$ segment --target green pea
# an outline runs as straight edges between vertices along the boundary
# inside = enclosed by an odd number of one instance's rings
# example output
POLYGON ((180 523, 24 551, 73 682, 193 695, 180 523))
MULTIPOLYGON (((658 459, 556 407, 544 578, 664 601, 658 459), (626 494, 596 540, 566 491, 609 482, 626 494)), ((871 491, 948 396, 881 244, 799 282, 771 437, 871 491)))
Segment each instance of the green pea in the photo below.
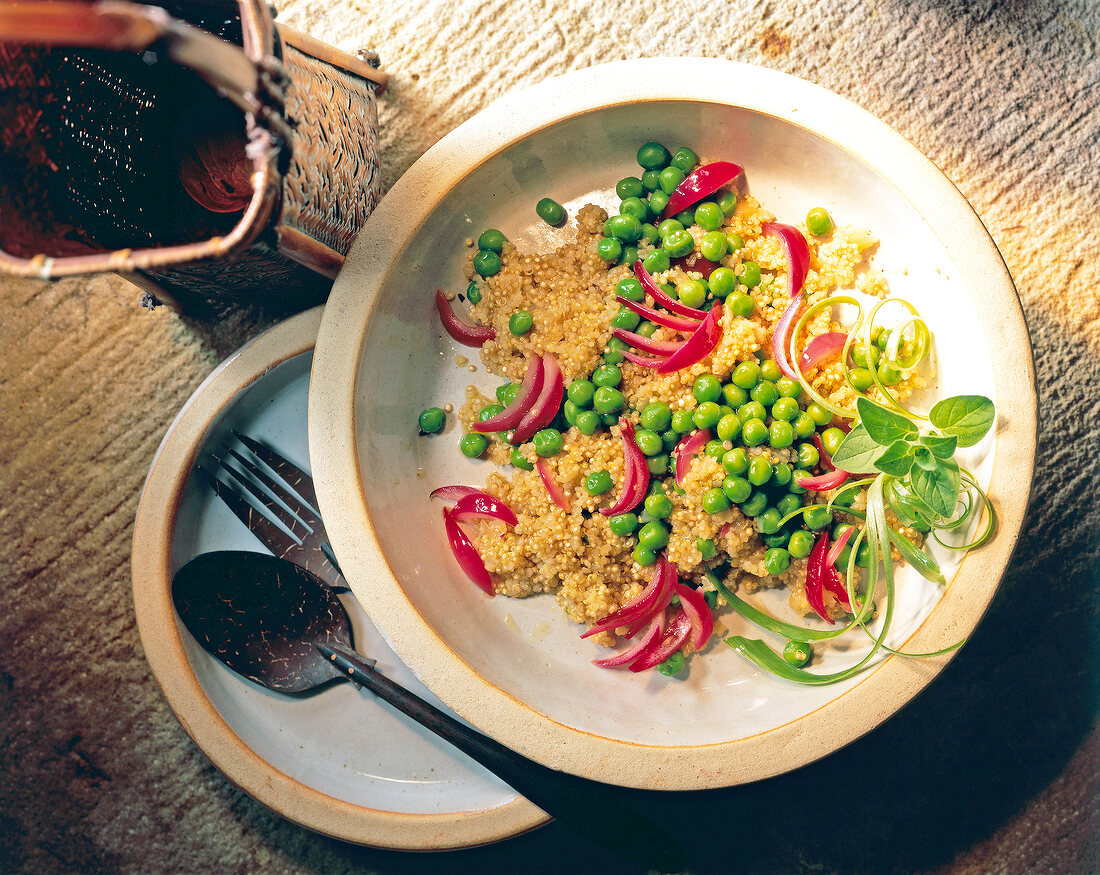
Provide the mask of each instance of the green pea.
POLYGON ((777 419, 770 424, 769 429, 769 434, 768 438, 770 446, 777 449, 782 449, 788 447, 793 443, 794 437, 794 430, 791 424, 785 420, 777 419))
MULTIPOLYGON (((641 240, 648 244, 653 245, 659 240, 659 235, 655 226, 648 222, 643 222, 642 227, 642 236, 641 240)), ((650 207, 648 203, 646 207, 648 211, 650 207)))
POLYGON ((813 467, 818 464, 820 460, 820 456, 816 446, 810 443, 801 443, 798 447, 797 452, 798 466, 804 469, 808 469, 813 467))
POLYGON ((617 215, 609 218, 604 224, 603 231, 606 236, 624 243, 633 243, 640 239, 642 231, 640 221, 636 217, 628 215, 617 215))
POLYGON ((806 226, 808 231, 816 236, 823 236, 829 233, 833 227, 833 221, 829 213, 823 207, 815 207, 808 212, 806 218, 806 226))
POLYGON ((721 396, 721 383, 718 378, 713 375, 708 373, 704 373, 695 378, 692 388, 692 393, 697 402, 701 403, 718 401, 721 396))
POLYGON ((482 292, 478 287, 476 281, 471 281, 467 287, 466 292, 466 296, 470 303, 476 305, 482 300, 482 292))
POLYGON ((503 406, 499 404, 488 404, 478 413, 478 421, 485 421, 502 412, 503 406))
POLYGON ((759 266, 756 262, 750 261, 743 261, 737 273, 740 282, 748 288, 753 288, 760 284, 761 278, 761 271, 759 266))
POLYGON ((812 418, 816 426, 824 426, 829 424, 832 420, 832 413, 820 404, 815 402, 808 405, 805 412, 812 418))
POLYGON ((532 329, 533 325, 533 316, 529 311, 521 309, 511 314, 508 325, 510 333, 516 336, 522 336, 532 329))
POLYGON ((730 504, 730 500, 721 488, 712 488, 703 494, 702 503, 703 510, 711 514, 719 513, 729 508, 730 504))
POLYGON ((579 378, 572 381, 567 389, 567 395, 568 399, 581 408, 588 408, 592 403, 595 387, 591 381, 583 378, 579 378))
POLYGON ((636 564, 645 567, 653 565, 657 559, 657 554, 654 550, 644 547, 639 543, 633 550, 632 556, 636 564))
POLYGON ((536 454, 544 458, 553 456, 557 454, 562 450, 564 442, 561 432, 553 428, 547 428, 539 431, 533 436, 532 441, 536 454))
POLYGON ((491 250, 480 250, 474 255, 473 264, 475 270, 480 276, 485 277, 494 275, 500 271, 502 267, 502 262, 499 254, 491 250))
POLYGON ((661 245, 663 250, 666 251, 670 258, 676 258, 688 255, 694 247, 694 239, 688 231, 684 230, 670 232, 668 236, 664 237, 661 245))
POLYGON ((518 469, 529 471, 534 469, 533 463, 526 459, 522 452, 522 447, 513 447, 510 453, 510 460, 512 465, 518 469))
POLYGON ((716 431, 718 438, 722 441, 731 441, 735 439, 741 430, 741 423, 736 414, 725 414, 719 421, 716 426, 716 431))
POLYGON ((733 271, 727 267, 714 268, 708 279, 709 288, 715 297, 723 299, 733 290, 737 283, 736 277, 733 271))
POLYGON ((442 430, 445 423, 445 413, 442 408, 436 407, 430 407, 421 412, 418 418, 418 424, 419 432, 424 435, 437 433, 442 430))
POLYGON ((689 280, 682 285, 678 291, 678 297, 681 302, 687 306, 695 308, 701 308, 706 300, 707 290, 707 286, 702 282, 698 280, 689 280))
POLYGON ((600 495, 609 491, 612 487, 612 479, 609 473, 605 470, 601 470, 588 473, 586 477, 584 483, 586 491, 592 496, 600 495))
POLYGON ((796 495, 801 495, 805 493, 806 489, 800 485, 800 481, 805 478, 812 475, 807 471, 800 469, 793 471, 791 483, 788 486, 789 492, 796 495))
POLYGON ((625 277, 617 282, 615 286, 615 290, 616 294, 629 300, 635 302, 643 301, 645 297, 645 292, 640 282, 634 277, 625 277))
POLYGON ((625 307, 621 307, 617 314, 610 320, 611 328, 619 328, 628 331, 633 331, 641 321, 641 316, 635 312, 625 307))
POLYGON ((669 199, 669 194, 659 187, 658 189, 652 192, 647 199, 648 207, 651 213, 655 216, 660 216, 664 211, 667 206, 669 199))
POLYGON ((776 385, 782 398, 797 399, 801 394, 802 388, 798 381, 784 376, 779 378, 776 382, 776 385))
POLYGON ((650 140, 639 148, 637 155, 638 164, 646 170, 658 170, 668 165, 671 159, 670 153, 662 144, 650 140))
POLYGON ((684 230, 684 226, 681 222, 674 218, 662 220, 657 227, 658 235, 663 239, 676 232, 684 230))
POLYGON ((859 367, 866 368, 877 367, 881 353, 877 346, 873 345, 869 347, 862 344, 854 344, 850 350, 850 355, 854 363, 859 367))
POLYGON ((672 194, 684 179, 685 175, 684 171, 677 167, 669 166, 660 171, 659 176, 659 182, 661 190, 668 195, 672 194))
POLYGON ((668 544, 669 534, 668 528, 661 522, 655 520, 644 524, 638 532, 638 544, 647 549, 656 551, 663 548, 668 544))
POLYGON ((788 541, 788 534, 784 529, 779 529, 778 531, 769 535, 762 535, 762 540, 767 548, 781 547, 785 549, 788 541))
POLYGON ((496 398, 501 405, 506 406, 513 402, 519 390, 519 385, 514 383, 509 382, 499 385, 495 391, 496 398))
POLYGON ((741 508, 742 512, 747 516, 754 517, 760 514, 766 509, 768 502, 768 498, 765 492, 754 490, 747 500, 742 503, 741 508))
POLYGON ((878 369, 879 380, 886 386, 894 386, 902 380, 902 372, 897 368, 889 363, 883 362, 878 369))
POLYGON ((823 505, 811 505, 804 511, 804 520, 806 527, 812 531, 819 531, 831 525, 833 520, 833 514, 823 505))
MULTIPOLYGON (((778 509, 774 507, 769 507, 763 513, 756 517, 755 523, 758 531, 763 534, 768 535, 773 535, 779 532, 780 526, 781 515, 778 509)), ((785 546, 787 538, 783 536, 782 540, 785 546)))
POLYGON ((643 193, 644 189, 641 179, 631 176, 621 179, 616 185, 616 194, 620 199, 624 199, 632 197, 638 197, 643 193))
POLYGON ((479 249, 492 251, 497 253, 501 253, 506 239, 505 235, 499 230, 490 228, 482 232, 477 241, 477 245, 479 249))
POLYGON ((744 247, 745 243, 744 239, 739 234, 728 234, 727 236, 730 252, 733 253, 738 251, 744 247))
POLYGON ((761 373, 762 379, 774 383, 782 378, 783 374, 777 362, 770 358, 765 359, 760 362, 761 373))
POLYGON ((762 419, 754 418, 747 421, 742 428, 742 440, 746 446, 753 447, 758 446, 766 441, 769 434, 768 429, 762 419))
POLYGON ((712 539, 696 538, 696 547, 705 562, 714 558, 717 552, 716 545, 712 539))
POLYGON ((705 428, 709 428, 717 424, 723 415, 720 406, 713 401, 708 401, 701 404, 697 407, 693 415, 695 426, 701 429, 705 428))
POLYGON ((732 383, 728 383, 723 386, 722 392, 725 403, 732 408, 737 408, 749 401, 749 396, 747 391, 743 388, 732 383))
POLYGON ((607 237, 603 237, 597 242, 596 251, 599 258, 605 261, 612 262, 617 262, 620 258, 622 254, 622 246, 619 240, 607 237))
POLYGON ((772 548, 766 551, 764 559, 765 568, 771 575, 778 575, 787 571, 790 566, 790 554, 786 549, 780 548, 772 548))
POLYGON ((726 306, 731 311, 733 315, 743 318, 749 318, 755 313, 755 301, 749 294, 738 293, 727 298, 726 306))
POLYGON ((639 222, 640 232, 640 237, 644 235, 644 224, 650 216, 648 204, 638 196, 625 198, 620 204, 619 212, 623 216, 629 216, 635 219, 639 222))
POLYGON ((774 419, 789 422, 799 415, 800 409, 795 399, 780 396, 771 407, 771 414, 774 419))
POLYGON ((617 414, 625 408, 625 398, 619 390, 610 386, 600 386, 594 391, 593 406, 596 412, 606 415, 617 414))
POLYGON ((871 370, 857 367, 848 372, 849 382, 854 389, 859 392, 865 392, 874 385, 874 376, 871 370))
MULTIPOLYGON (((697 206, 694 212, 694 223, 705 231, 717 233, 725 217, 719 205, 711 201, 704 201, 697 206)), ((724 249, 729 248, 724 234, 720 234, 724 249)))
POLYGON ((686 147, 680 147, 673 155, 669 162, 673 166, 679 169, 685 173, 690 172, 698 162, 698 156, 690 149, 686 147))
POLYGON ((609 517, 608 522, 610 530, 617 535, 624 536, 632 534, 637 528, 639 524, 638 517, 633 513, 629 512, 609 517))
POLYGON ((814 537, 807 531, 799 529, 791 534, 788 542, 787 549, 790 554, 793 558, 805 558, 809 556, 812 551, 815 541, 814 537))
POLYGON ((673 508, 672 500, 666 495, 662 493, 650 495, 646 498, 644 503, 645 511, 652 517, 657 520, 666 518, 671 515, 673 508))
POLYGON ((790 640, 785 645, 783 651, 783 660, 793 667, 801 668, 811 663, 813 652, 811 646, 806 642, 790 640))
POLYGON ((563 224, 566 218, 566 211, 563 206, 554 200, 548 197, 544 197, 537 202, 535 209, 537 215, 544 221, 552 226, 557 226, 563 224))
POLYGON ((644 191, 651 192, 659 188, 659 171, 655 169, 651 169, 642 173, 640 179, 644 191))
POLYGON ((877 337, 874 341, 879 348, 881 350, 885 351, 889 343, 890 331, 889 329, 881 329, 877 337))
POLYGON ((776 484, 782 486, 786 486, 791 483, 792 479, 793 471, 792 467, 786 463, 777 463, 773 468, 773 479, 776 484))
POLYGON ((718 192, 717 200, 717 204, 725 217, 731 216, 735 211, 738 199, 736 192, 727 189, 718 192))
POLYGON ((593 435, 599 428, 601 424, 600 415, 594 411, 590 410, 582 410, 577 414, 574 426, 583 434, 589 436, 593 435))
POLYGON ((685 434, 696 427, 694 421, 693 411, 685 410, 677 410, 672 413, 671 422, 671 426, 673 430, 681 434, 685 434))
POLYGON ((792 423, 793 430, 796 437, 802 439, 810 437, 816 429, 816 425, 811 416, 804 412, 797 415, 792 423))
POLYGON ((671 677, 681 672, 687 663, 682 651, 678 650, 672 653, 662 662, 657 667, 657 671, 663 675, 671 677))
POLYGON ((739 407, 736 413, 742 425, 750 420, 755 419, 765 420, 766 416, 766 411, 761 403, 754 401, 749 401, 739 407))
POLYGON ((716 231, 711 231, 703 235, 700 244, 700 252, 704 258, 714 262, 720 261, 727 254, 728 248, 728 241, 723 233, 716 231))
POLYGON ((463 436, 460 441, 459 446, 462 454, 469 458, 478 458, 485 452, 488 446, 488 437, 483 434, 475 432, 470 432, 463 436))
POLYGON ((651 274, 659 274, 669 270, 671 263, 668 252, 661 248, 656 248, 647 253, 642 259, 643 267, 651 274))
POLYGON ((731 382, 738 386, 747 390, 751 390, 757 383, 760 377, 760 369, 758 364, 753 361, 746 361, 737 365, 730 378, 731 382))
POLYGON ((618 264, 630 266, 637 262, 639 253, 636 245, 624 245, 618 264))
POLYGON ((865 543, 861 544, 857 553, 856 565, 861 568, 868 568, 871 563, 871 553, 869 545, 865 543))
POLYGON ((606 414, 599 414, 600 418, 602 424, 608 427, 618 424, 621 415, 617 412, 611 412, 606 414))
POLYGON ((664 442, 658 434, 650 430, 642 428, 637 430, 635 434, 635 441, 638 446, 646 456, 655 456, 664 452, 664 442))
POLYGON ((602 356, 604 363, 618 365, 625 359, 620 349, 625 347, 613 346, 611 342, 619 339, 614 337, 609 340, 607 351, 602 356))
POLYGON ((777 501, 776 507, 782 516, 786 516, 798 510, 802 507, 802 501, 800 497, 791 493, 787 493, 777 501))
POLYGON ((846 436, 844 432, 840 429, 835 427, 830 427, 821 432, 820 438, 822 445, 828 454, 831 456, 835 453, 846 436))
POLYGON ((679 443, 682 436, 670 428, 661 433, 662 440, 667 451, 672 451, 679 443))
POLYGON ((670 459, 668 453, 661 453, 646 458, 647 469, 651 475, 658 476, 663 476, 669 473, 670 459))
POLYGON ((646 337, 651 337, 656 331, 657 325, 647 320, 640 323, 635 332, 640 335, 646 337))
POLYGON ((766 378, 762 380, 755 385, 750 392, 750 397, 766 407, 770 406, 778 400, 779 396, 778 390, 775 384, 766 378))
POLYGON ((724 444, 721 440, 709 440, 704 447, 704 454, 719 461, 727 450, 724 444))
POLYGON ((765 456, 755 456, 749 462, 747 478, 750 483, 755 486, 763 486, 771 480, 773 471, 771 465, 765 456))
POLYGON ((729 475, 723 478, 721 489, 728 501, 733 504, 740 504, 746 501, 752 493, 752 487, 748 480, 743 477, 734 475, 729 475))
POLYGON ((597 387, 616 387, 620 384, 622 377, 621 369, 615 365, 604 364, 597 367, 591 374, 591 382, 597 387))
POLYGON ((742 447, 735 447, 723 455, 722 460, 723 469, 728 473, 734 475, 744 474, 748 470, 749 464, 749 459, 746 450, 742 447))

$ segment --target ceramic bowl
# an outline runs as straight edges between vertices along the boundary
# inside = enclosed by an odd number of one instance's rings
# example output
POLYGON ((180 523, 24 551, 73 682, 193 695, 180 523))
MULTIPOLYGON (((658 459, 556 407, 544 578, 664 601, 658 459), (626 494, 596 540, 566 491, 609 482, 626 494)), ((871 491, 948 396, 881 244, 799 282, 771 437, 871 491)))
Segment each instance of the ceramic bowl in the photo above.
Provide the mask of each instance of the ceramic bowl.
MULTIPOLYGON (((197 463, 214 470, 207 454, 232 441, 231 429, 254 436, 308 472, 306 409, 312 355, 321 315, 319 307, 277 325, 226 359, 194 393, 166 434, 147 477, 136 520, 132 563, 135 612, 145 654, 172 710, 197 746, 231 781, 272 810, 312 830, 350 842, 395 849, 437 850, 482 844, 508 837, 546 822, 548 816, 468 758, 371 695, 341 683, 303 696, 279 695, 241 678, 204 650, 185 628, 173 607, 170 582, 175 571, 192 556, 215 550, 268 551, 193 472, 197 463)), ((391 651, 354 600, 345 598, 356 644, 390 678, 440 705, 391 651)))
MULTIPOLYGON (((501 229, 522 249, 546 249, 569 238, 571 229, 551 229, 534 215, 536 200, 549 195, 574 212, 589 201, 617 211, 614 184, 637 171, 637 146, 651 139, 743 165, 745 186, 781 221, 796 223, 814 206, 825 206, 842 223, 871 228, 881 241, 873 257, 895 295, 913 301, 934 331, 938 369, 933 394, 982 393, 998 405, 997 431, 966 457, 996 505, 1000 526, 995 540, 964 558, 939 554, 950 583, 941 589, 903 571, 890 643, 912 652, 935 652, 968 636, 989 604, 1013 549, 1025 509, 1035 446, 1035 390, 1029 342, 1015 289, 991 238, 961 194, 941 172, 896 133, 849 102, 806 82, 771 71, 723 60, 632 60, 571 73, 501 100, 429 149, 388 194, 349 255, 322 320, 310 391, 310 448, 322 506, 337 556, 359 601, 397 653, 442 700, 480 729, 537 761, 599 781, 666 790, 727 786, 782 773, 826 755, 875 727, 927 685, 951 658, 887 658, 851 681, 807 688, 764 675, 719 641, 694 658, 684 678, 604 670, 591 666, 599 648, 583 640, 549 595, 522 600, 487 598, 464 578, 448 550, 438 503, 427 499, 432 488, 449 483, 481 484, 492 466, 459 455, 457 423, 430 439, 417 436, 416 415, 426 406, 462 403, 468 383, 490 392, 501 380, 456 357, 478 358, 444 335, 431 305, 435 288, 463 291, 464 242, 489 226, 501 229)), ((830 647, 816 664, 825 672, 849 663, 862 644, 830 647)), ((730 630, 769 637, 726 616, 730 630)))

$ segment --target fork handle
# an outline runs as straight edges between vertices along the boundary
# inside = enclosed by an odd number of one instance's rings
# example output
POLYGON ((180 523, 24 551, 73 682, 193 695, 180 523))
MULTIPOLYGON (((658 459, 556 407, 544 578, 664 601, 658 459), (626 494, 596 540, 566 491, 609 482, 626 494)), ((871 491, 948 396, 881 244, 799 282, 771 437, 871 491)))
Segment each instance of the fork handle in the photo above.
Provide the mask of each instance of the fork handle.
POLYGON ((476 761, 554 818, 602 845, 661 872, 678 872, 684 869, 685 857, 682 847, 668 832, 640 810, 647 792, 597 783, 546 767, 523 756, 453 718, 382 674, 360 655, 345 648, 337 650, 318 644, 322 653, 336 665, 347 678, 357 682, 476 761))

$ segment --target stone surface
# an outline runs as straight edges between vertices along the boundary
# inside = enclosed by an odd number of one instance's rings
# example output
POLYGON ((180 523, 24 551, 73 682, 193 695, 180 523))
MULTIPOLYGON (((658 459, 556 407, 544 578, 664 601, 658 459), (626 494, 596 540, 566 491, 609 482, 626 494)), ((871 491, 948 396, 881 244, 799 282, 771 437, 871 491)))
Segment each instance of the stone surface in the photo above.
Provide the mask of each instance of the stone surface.
MULTIPOLYGON (((280 19, 344 49, 377 48, 393 83, 380 102, 382 170, 387 187, 440 136, 510 89, 568 70, 625 57, 700 54, 756 63, 802 76, 844 95, 896 128, 941 167, 968 198, 996 240, 1018 287, 1032 334, 1041 403, 1041 442, 1029 517, 1002 589, 972 641, 934 684, 902 713, 856 744, 796 773, 745 788, 653 799, 696 845, 691 872, 1093 872, 1100 869, 1100 820, 1097 816, 1097 585, 1100 579, 1099 453, 1100 262, 1096 218, 1100 213, 1100 8, 1094 2, 930 0, 814 3, 797 0, 683 0, 679 3, 560 0, 457 2, 281 0, 280 19)), ((145 472, 177 409, 220 359, 265 323, 250 312, 215 327, 138 306, 138 290, 118 278, 102 277, 57 283, 0 280, 0 872, 237 872, 632 871, 554 825, 493 847, 448 855, 418 856, 351 847, 301 830, 267 811, 227 782, 192 745, 166 706, 144 660, 132 611, 129 572, 132 525, 145 472)))

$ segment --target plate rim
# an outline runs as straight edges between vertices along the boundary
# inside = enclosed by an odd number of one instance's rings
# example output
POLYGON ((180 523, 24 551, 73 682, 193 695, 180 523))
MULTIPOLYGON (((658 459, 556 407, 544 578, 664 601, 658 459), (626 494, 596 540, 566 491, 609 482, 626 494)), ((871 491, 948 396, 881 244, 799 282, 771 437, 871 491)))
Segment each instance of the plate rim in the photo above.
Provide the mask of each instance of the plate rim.
POLYGON ((276 366, 313 350, 324 308, 319 306, 290 318, 268 329, 230 355, 202 382, 174 418, 156 452, 144 484, 135 521, 131 562, 132 590, 139 637, 150 668, 174 716, 197 747, 231 783, 279 815, 313 831, 356 844, 394 850, 450 850, 488 844, 526 832, 548 822, 549 816, 521 796, 499 807, 432 814, 388 811, 348 802, 311 787, 273 767, 242 740, 221 717, 190 668, 172 605, 170 566, 173 534, 182 493, 200 447, 215 420, 276 366))
POLYGON ((606 738, 554 722, 481 677, 425 622, 401 588, 374 534, 362 483, 349 483, 340 474, 358 467, 358 437, 355 432, 356 360, 381 282, 404 246, 414 237, 430 206, 484 161, 536 131, 573 116, 636 101, 690 101, 716 103, 763 113, 808 131, 855 155, 899 191, 924 217, 962 274, 967 288, 991 293, 993 306, 977 308, 986 337, 1004 338, 1002 357, 993 363, 999 418, 989 492, 998 506, 998 533, 975 561, 969 553, 935 608, 908 641, 921 650, 939 650, 975 628, 992 600, 1019 536, 1031 486, 1037 439, 1037 400, 1031 347, 1021 304, 1000 252, 972 206, 941 170, 892 128, 840 95, 789 74, 738 62, 699 58, 645 58, 604 64, 565 74, 505 96, 434 144, 394 185, 359 236, 346 261, 356 267, 355 279, 346 268, 334 285, 319 334, 309 400, 310 446, 322 511, 336 522, 328 531, 354 593, 396 652, 434 693, 476 727, 542 764, 605 782, 663 790, 705 789, 749 782, 793 770, 851 743, 903 707, 945 667, 955 653, 921 661, 889 658, 868 673, 848 692, 793 722, 742 739, 692 746, 649 745, 606 738), (813 729, 829 727, 837 739, 826 748, 816 748, 813 729), (721 79, 738 82, 736 100, 711 83, 721 79), (785 756, 776 764, 762 754, 781 740, 785 756), (866 706, 857 723, 842 713, 861 700, 866 706), (656 767, 648 748, 662 752, 659 768, 638 769, 639 757, 656 767), (369 580, 370 600, 357 595, 369 580), (1028 471, 1026 489, 1017 482, 1022 470, 1028 471), (1000 570, 992 576, 981 572, 990 566, 1000 570), (388 573, 375 573, 371 565, 386 567, 388 573))

